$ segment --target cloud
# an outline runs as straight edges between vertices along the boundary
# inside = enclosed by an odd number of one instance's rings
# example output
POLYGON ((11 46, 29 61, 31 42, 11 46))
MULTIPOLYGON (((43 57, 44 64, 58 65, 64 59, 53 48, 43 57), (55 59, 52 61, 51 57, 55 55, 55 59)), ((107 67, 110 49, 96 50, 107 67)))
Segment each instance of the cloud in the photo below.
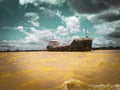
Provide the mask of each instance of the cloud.
POLYGON ((69 0, 71 5, 72 5, 73 9, 74 7, 78 12, 83 13, 98 13, 108 9, 112 7, 119 7, 120 3, 120 0, 113 0, 115 1, 111 0, 69 0))
POLYGON ((96 36, 93 41, 93 46, 99 46, 97 47, 102 46, 100 47, 105 46, 119 46, 120 44, 120 20, 112 22, 105 22, 94 26, 95 30, 96 30, 95 35, 96 33, 96 36))
POLYGON ((78 35, 75 35, 71 37, 71 41, 72 40, 80 38, 78 35))
POLYGON ((110 0, 69 0, 70 3, 72 7, 76 10, 81 14, 82 14, 88 18, 89 19, 93 21, 98 21, 98 20, 102 21, 100 20, 111 22, 109 21, 114 21, 120 19, 120 0, 114 0, 116 1, 110 0))
POLYGON ((14 30, 17 30, 27 35, 29 35, 29 33, 25 31, 24 27, 23 26, 19 26, 17 27, 13 27, 14 30))
POLYGON ((56 10, 48 9, 50 8, 39 7, 39 9, 43 11, 43 14, 47 17, 52 17, 56 15, 56 10))
POLYGON ((24 5, 29 3, 37 5, 44 3, 50 4, 53 5, 63 4, 66 0, 19 0, 19 3, 20 5, 24 5))
POLYGON ((63 26, 58 26, 57 30, 55 32, 57 35, 62 36, 67 36, 69 34, 67 29, 63 26))
POLYGON ((46 49, 46 47, 49 41, 53 38, 54 34, 53 33, 50 29, 38 30, 33 27, 30 27, 31 32, 32 31, 31 33, 27 32, 26 31, 24 27, 23 26, 20 26, 16 27, 16 30, 18 30, 23 33, 26 34, 25 38, 20 40, 6 40, 0 41, 0 50, 8 50, 6 49, 14 50, 18 49, 23 50, 30 50, 34 49, 35 50, 46 49))
POLYGON ((24 27, 23 26, 19 26, 17 27, 16 28, 16 29, 25 34, 26 34, 25 38, 23 40, 27 43, 40 43, 38 42, 43 41, 47 42, 52 39, 53 35, 54 35, 51 29, 47 29, 39 30, 33 27, 28 28, 31 30, 31 33, 26 31, 24 27))
POLYGON ((31 27, 32 33, 28 34, 30 35, 25 37, 26 42, 31 43, 36 43, 42 41, 43 41, 47 42, 51 40, 53 36, 54 35, 50 29, 46 30, 48 29, 42 30, 38 30, 33 27, 32 29, 31 27))
POLYGON ((115 46, 120 46, 120 39, 108 38, 104 37, 100 36, 102 37, 95 37, 93 40, 93 44, 92 42, 93 45, 91 46, 96 47, 102 47, 115 46))
POLYGON ((80 16, 84 16, 87 17, 88 20, 95 22, 105 22, 103 21, 109 22, 116 21, 120 19, 120 8, 115 9, 117 8, 112 8, 110 9, 109 9, 100 13, 95 14, 97 13, 93 14, 84 14, 80 16))
POLYGON ((26 14, 25 12, 25 17, 31 18, 33 21, 34 19, 34 21, 39 19, 40 18, 38 14, 36 13, 31 12, 27 12, 26 14))
POLYGON ((38 27, 40 26, 40 23, 37 21, 32 21, 28 20, 28 22, 32 24, 33 26, 38 27))
POLYGON ((66 30, 67 28, 69 32, 75 34, 79 32, 80 32, 80 19, 79 21, 80 18, 76 16, 72 16, 66 17, 60 14, 63 13, 58 10, 56 13, 57 16, 65 23, 66 27, 66 30))
POLYGON ((120 33, 120 20, 112 22, 105 22, 101 24, 95 25, 94 27, 96 30, 96 34, 107 36, 114 38, 120 38, 118 34, 120 33))
POLYGON ((115 31, 111 33, 108 34, 109 37, 116 38, 120 38, 120 27, 116 28, 115 27, 115 31))
POLYGON ((80 26, 80 21, 79 20, 76 16, 73 16, 69 17, 65 17, 64 20, 65 24, 66 22, 66 27, 70 32, 71 33, 76 33, 80 32, 80 28, 79 30, 80 26))
POLYGON ((4 29, 12 30, 14 28, 7 26, 1 28, 4 29))
POLYGON ((46 48, 45 45, 45 43, 41 41, 37 43, 29 43, 24 40, 9 40, 5 42, 4 41, 0 41, 0 51, 6 51, 7 49, 14 50, 18 49, 23 50, 41 50, 46 48))
POLYGON ((39 21, 38 21, 40 17, 39 16, 37 13, 29 12, 27 12, 27 14, 26 12, 24 16, 28 18, 28 22, 32 24, 33 26, 37 27, 41 26, 40 25, 39 21))
POLYGON ((97 18, 100 20, 109 21, 107 22, 115 21, 120 19, 120 8, 114 8, 116 9, 112 8, 110 9, 109 9, 97 15, 97 18))
POLYGON ((25 31, 23 26, 19 26, 15 29, 17 29, 21 32, 25 32, 25 31))
POLYGON ((113 46, 120 45, 118 44, 112 40, 111 39, 107 39, 104 37, 95 37, 93 41, 93 47, 100 47, 109 46, 113 46))

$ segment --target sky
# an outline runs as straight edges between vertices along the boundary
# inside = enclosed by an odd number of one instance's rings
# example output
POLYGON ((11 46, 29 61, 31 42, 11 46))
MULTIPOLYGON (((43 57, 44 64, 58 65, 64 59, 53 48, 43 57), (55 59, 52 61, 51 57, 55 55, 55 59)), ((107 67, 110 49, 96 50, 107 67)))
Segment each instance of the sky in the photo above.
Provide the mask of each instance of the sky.
POLYGON ((36 50, 45 49, 48 44, 49 40, 55 39, 59 41, 61 45, 65 45, 70 44, 73 39, 78 38, 83 38, 84 36, 84 29, 86 28, 88 36, 94 39, 93 40, 92 46, 94 47, 115 46, 120 46, 120 0, 0 0, 0 50, 8 50, 6 49, 14 50, 18 49, 25 50, 36 50))

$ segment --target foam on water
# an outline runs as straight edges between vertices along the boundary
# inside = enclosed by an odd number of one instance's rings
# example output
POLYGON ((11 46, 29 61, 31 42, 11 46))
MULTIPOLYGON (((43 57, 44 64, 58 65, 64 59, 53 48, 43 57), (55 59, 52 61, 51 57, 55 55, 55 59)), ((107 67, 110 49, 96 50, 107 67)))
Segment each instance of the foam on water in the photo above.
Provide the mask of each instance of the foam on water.
POLYGON ((72 79, 71 80, 65 81, 62 86, 63 86, 63 89, 61 90, 120 90, 120 84, 112 84, 114 85, 108 84, 96 84, 98 85, 93 84, 89 84, 79 81, 81 80, 76 80, 72 79))

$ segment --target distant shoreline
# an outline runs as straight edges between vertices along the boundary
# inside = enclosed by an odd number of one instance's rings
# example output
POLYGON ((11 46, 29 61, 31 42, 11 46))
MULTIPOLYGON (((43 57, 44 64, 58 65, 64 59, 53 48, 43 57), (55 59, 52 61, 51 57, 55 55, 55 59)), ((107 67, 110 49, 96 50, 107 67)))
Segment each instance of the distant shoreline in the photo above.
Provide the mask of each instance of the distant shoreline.
POLYGON ((13 50, 9 51, 0 51, 1 52, 37 52, 48 51, 46 50, 22 50, 16 51, 13 50))
MULTIPOLYGON (((11 50, 11 51, 0 51, 0 52, 44 52, 44 51, 48 51, 48 50, 19 50, 19 51, 14 51, 14 50, 13 51, 11 50)), ((120 48, 119 49, 101 49, 101 48, 93 48, 91 51, 93 50, 97 51, 97 50, 120 50, 120 48)), ((54 51, 54 52, 88 52, 88 51, 54 51)), ((49 51, 49 52, 53 52, 53 51, 49 51)), ((89 51, 90 52, 90 51, 89 51)))

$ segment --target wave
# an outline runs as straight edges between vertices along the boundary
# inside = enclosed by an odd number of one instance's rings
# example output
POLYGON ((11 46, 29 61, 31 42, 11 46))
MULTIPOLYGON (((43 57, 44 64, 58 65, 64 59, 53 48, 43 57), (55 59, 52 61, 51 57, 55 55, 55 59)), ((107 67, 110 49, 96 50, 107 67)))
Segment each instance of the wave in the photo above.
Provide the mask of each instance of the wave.
POLYGON ((56 90, 120 90, 120 84, 88 84, 83 82, 79 80, 72 79, 67 81, 65 81, 59 88, 53 89, 56 90))

